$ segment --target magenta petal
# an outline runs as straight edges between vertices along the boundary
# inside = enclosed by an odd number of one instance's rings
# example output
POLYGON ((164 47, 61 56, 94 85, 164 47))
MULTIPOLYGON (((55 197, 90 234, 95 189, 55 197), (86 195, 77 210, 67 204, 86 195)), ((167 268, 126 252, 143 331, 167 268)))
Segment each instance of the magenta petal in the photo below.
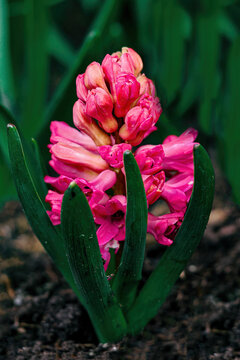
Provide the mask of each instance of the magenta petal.
POLYGON ((116 182, 117 178, 116 174, 114 171, 108 170, 104 170, 106 171, 102 171, 94 180, 90 181, 91 186, 98 190, 105 191, 113 187, 116 182))
POLYGON ((100 246, 104 245, 114 238, 117 234, 119 230, 118 229, 118 228, 109 221, 106 220, 98 229, 97 231, 97 235, 98 241, 100 246))
POLYGON ((123 166, 123 155, 124 151, 133 149, 131 148, 133 147, 129 144, 123 143, 119 144, 117 144, 112 146, 108 145, 99 147, 98 150, 99 153, 104 160, 107 161, 110 166, 116 168, 122 168, 123 166))

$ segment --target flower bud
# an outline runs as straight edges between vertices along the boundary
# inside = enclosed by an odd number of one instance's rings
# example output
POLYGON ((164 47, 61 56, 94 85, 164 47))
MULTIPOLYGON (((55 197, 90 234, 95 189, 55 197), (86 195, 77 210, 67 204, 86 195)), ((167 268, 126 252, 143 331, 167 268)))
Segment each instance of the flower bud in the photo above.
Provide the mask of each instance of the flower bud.
POLYGON ((84 76, 84 81, 85 85, 89 90, 99 87, 103 89, 107 92, 108 92, 108 88, 107 87, 104 78, 104 74, 101 65, 97 62, 92 62, 86 69, 84 76))
POLYGON ((146 74, 140 74, 137 78, 137 80, 140 84, 140 92, 139 96, 141 96, 145 94, 152 95, 150 96, 154 97, 156 96, 156 92, 154 84, 152 80, 148 79, 145 75, 146 74))
POLYGON ((116 78, 121 71, 121 67, 119 63, 119 59, 118 55, 112 55, 107 54, 104 58, 102 62, 102 68, 106 79, 109 84, 111 92, 111 94, 115 102, 116 97, 116 93, 115 84, 116 78))
POLYGON ((109 136, 101 129, 99 127, 96 123, 91 117, 87 115, 85 111, 86 105, 80 100, 79 100, 75 102, 73 109, 73 121, 75 126, 80 130, 84 132, 91 137, 96 144, 97 146, 111 144, 111 141, 109 136))
POLYGON ((133 61, 131 57, 128 53, 123 53, 125 54, 122 54, 119 62, 121 67, 121 72, 124 72, 135 75, 134 74, 135 72, 135 69, 133 61))
POLYGON ((132 60, 134 68, 134 75, 137 76, 138 76, 141 71, 143 67, 143 63, 141 58, 137 52, 136 52, 131 48, 123 47, 122 50, 122 54, 126 54, 125 53, 129 54, 132 60))
POLYGON ((85 74, 79 74, 76 79, 76 87, 77 97, 81 100, 85 102, 87 97, 88 91, 87 87, 85 86, 84 79, 85 74))
POLYGON ((122 73, 117 76, 115 85, 116 93, 115 115, 118 117, 122 117, 125 116, 128 111, 133 103, 138 99, 139 95, 140 85, 138 81, 136 79, 134 75, 126 73, 122 73))
POLYGON ((143 95, 141 99, 138 102, 136 106, 129 110, 124 119, 125 123, 120 129, 119 134, 122 139, 126 140, 134 146, 138 145, 142 141, 145 136, 145 133, 149 131, 154 126, 158 119, 162 110, 158 98, 154 98, 148 95, 143 95))
POLYGON ((111 97, 104 89, 98 87, 90 91, 87 98, 86 105, 86 114, 94 118, 99 121, 101 125, 106 132, 111 133, 118 129, 118 123, 112 114, 113 109, 113 105, 111 97))

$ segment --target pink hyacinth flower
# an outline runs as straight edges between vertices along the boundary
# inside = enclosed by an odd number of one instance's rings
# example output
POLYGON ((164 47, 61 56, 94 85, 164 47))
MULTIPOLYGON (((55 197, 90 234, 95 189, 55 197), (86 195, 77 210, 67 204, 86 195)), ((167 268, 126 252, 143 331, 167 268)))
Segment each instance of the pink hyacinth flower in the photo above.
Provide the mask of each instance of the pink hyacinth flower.
POLYGON ((138 75, 141 71, 143 67, 143 63, 141 58, 138 53, 133 50, 132 48, 124 47, 122 49, 122 56, 124 57, 125 54, 128 54, 131 58, 132 64, 133 62, 134 74, 135 76, 139 76, 138 75))
POLYGON ((91 90, 96 88, 99 87, 103 89, 107 92, 108 92, 108 89, 105 82, 104 78, 104 74, 102 68, 100 64, 96 62, 92 62, 86 69, 84 76, 84 83, 87 89, 91 90))
POLYGON ((51 211, 47 211, 47 215, 48 214, 50 219, 54 226, 55 225, 59 225, 61 222, 61 217, 60 219, 61 211, 61 207, 62 203, 63 195, 51 190, 49 190, 47 195, 45 199, 46 202, 50 204, 51 208, 51 211))
POLYGON ((149 213, 148 218, 147 232, 153 235, 158 243, 166 246, 170 246, 172 244, 175 237, 176 233, 180 226, 182 222, 184 214, 180 212, 181 213, 173 213, 167 214, 157 217, 149 213))
POLYGON ((165 156, 162 145, 155 145, 157 146, 150 145, 146 145, 138 148, 135 153, 135 158, 142 174, 147 175, 154 174, 161 170, 164 157, 165 156))
POLYGON ((142 74, 137 77, 137 80, 140 84, 140 93, 139 95, 141 96, 145 94, 147 94, 153 97, 157 96, 156 95, 156 90, 153 81, 149 79, 144 75, 146 74, 142 74))
POLYGON ((187 208, 187 203, 189 202, 192 192, 194 180, 193 174, 183 174, 179 174, 174 176, 169 180, 165 182, 162 193, 162 198, 168 203, 169 207, 172 212, 185 212, 187 208))
POLYGON ((112 114, 113 108, 113 104, 112 99, 108 92, 101 88, 97 87, 89 92, 87 97, 86 104, 86 114, 99 121, 101 125, 106 132, 111 133, 118 129, 118 123, 112 114))
POLYGON ((119 242, 115 240, 114 240, 109 241, 109 242, 102 246, 100 246, 100 250, 102 257, 104 261, 104 267, 105 271, 107 270, 110 260, 111 256, 110 253, 110 249, 113 249, 115 254, 116 254, 119 249, 119 242))
POLYGON ((101 156, 111 167, 116 168, 122 168, 123 166, 123 153, 127 150, 131 150, 132 148, 133 147, 129 144, 121 143, 123 144, 118 144, 111 146, 108 145, 99 147, 98 150, 98 151, 101 156))
POLYGON ((148 205, 150 205, 157 201, 160 197, 162 194, 164 186, 165 178, 165 174, 163 170, 155 175, 148 175, 150 176, 143 175, 143 181, 147 199, 148 205))
POLYGON ((106 145, 111 143, 110 137, 101 129, 91 117, 87 115, 86 110, 86 105, 83 101, 79 99, 79 100, 75 102, 73 109, 73 121, 75 126, 84 133, 86 133, 89 137, 93 139, 94 143, 99 146, 100 145, 106 145))
POLYGON ((60 141, 65 142, 69 141, 69 142, 77 144, 83 146, 87 149, 90 150, 96 150, 97 148, 96 144, 94 142, 87 134, 80 132, 76 129, 73 128, 66 123, 57 121, 52 121, 50 126, 51 134, 50 140, 52 144, 56 144, 60 141))
POLYGON ((151 96, 146 94, 141 97, 136 106, 129 110, 129 111, 126 115, 124 120, 125 124, 120 128, 119 134, 122 139, 126 141, 126 140, 134 146, 138 145, 143 139, 146 132, 148 132, 155 124, 160 116, 162 111, 158 98, 154 98, 151 96))
POLYGON ((116 78, 121 71, 121 67, 119 63, 119 56, 117 55, 112 55, 107 54, 103 60, 102 63, 102 68, 104 72, 105 77, 110 86, 111 93, 113 97, 113 98, 115 102, 116 96, 116 91, 115 86, 116 78))
POLYGON ((193 173, 193 146, 198 143, 193 142, 196 138, 198 133, 195 129, 189 128, 182 134, 179 137, 175 136, 170 136, 165 139, 162 146, 165 154, 165 157, 163 163, 163 169, 170 170, 176 170, 180 172, 184 172, 187 171, 193 173))
POLYGON ((167 137, 161 145, 145 145, 133 150, 133 147, 138 145, 150 134, 157 129, 156 124, 162 110, 153 82, 142 73, 143 64, 140 56, 132 48, 122 48, 121 52, 106 55, 101 64, 93 62, 87 67, 85 73, 77 76, 76 83, 77 99, 73 108, 73 120, 76 130, 63 122, 54 121, 51 125, 51 142, 48 146, 51 154, 51 159, 49 163, 58 175, 54 177, 46 176, 44 181, 52 188, 48 192, 46 200, 52 207, 48 214, 53 224, 58 225, 61 221, 61 208, 63 196, 69 185, 73 180, 85 194, 92 212, 96 228, 99 245, 106 271, 110 260, 110 248, 116 253, 120 246, 119 242, 125 239, 126 195, 125 172, 123 164, 123 155, 126 150, 132 151, 141 172, 147 200, 148 208, 159 200, 167 202, 170 213, 157 217, 149 213, 147 231, 154 236, 157 242, 167 246, 171 245, 180 226, 192 193, 194 176, 193 149, 197 133, 195 129, 189 129, 179 136, 172 135, 167 137))
POLYGON ((122 48, 122 52, 118 52, 111 55, 107 54, 102 62, 102 68, 104 72, 106 80, 109 84, 114 101, 116 100, 116 84, 115 86, 117 76, 121 73, 125 73, 132 74, 136 76, 141 72, 143 65, 141 57, 132 49, 124 47, 126 48, 122 48))
POLYGON ((67 164, 57 158, 53 155, 52 154, 49 164, 55 171, 57 173, 60 175, 64 175, 73 179, 78 178, 84 178, 87 180, 91 180, 95 178, 98 174, 97 172, 91 169, 86 167, 76 166, 76 164, 70 165, 72 164, 67 164))
POLYGON ((130 108, 133 104, 138 98, 139 97, 140 85, 134 75, 126 73, 122 73, 117 76, 115 84, 116 91, 116 95, 115 114, 118 117, 124 117, 130 108))
POLYGON ((84 75, 86 74, 79 74, 76 79, 76 87, 77 97, 84 102, 85 102, 88 94, 88 90, 86 86, 85 87, 84 79, 84 75))
POLYGON ((97 231, 97 235, 100 246, 104 245, 108 242, 114 239, 118 241, 121 241, 125 239, 125 224, 126 202, 126 197, 122 195, 115 195, 104 204, 97 204, 93 209, 94 219, 96 223, 100 225, 97 231))
POLYGON ((83 146, 74 144, 72 145, 60 142, 51 146, 50 152, 59 160, 66 164, 74 165, 78 167, 85 167, 97 172, 100 172, 107 169, 108 165, 99 155, 84 148, 83 146))

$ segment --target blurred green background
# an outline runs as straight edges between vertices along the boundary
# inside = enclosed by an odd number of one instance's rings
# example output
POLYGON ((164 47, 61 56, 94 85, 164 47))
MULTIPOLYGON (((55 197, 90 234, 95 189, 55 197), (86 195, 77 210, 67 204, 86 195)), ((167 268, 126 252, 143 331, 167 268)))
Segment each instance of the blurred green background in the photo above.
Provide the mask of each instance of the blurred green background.
POLYGON ((29 154, 29 167, 34 166, 34 159, 31 153, 38 153, 36 142, 32 142, 30 138, 35 138, 45 161, 48 159, 49 123, 53 120, 65 121, 72 125, 72 107, 76 98, 75 87, 75 79, 78 73, 83 73, 88 63, 95 60, 101 62, 105 54, 120 50, 122 46, 132 47, 142 56, 144 63, 144 73, 154 80, 163 109, 158 125, 159 131, 151 135, 149 142, 158 143, 169 134, 179 134, 190 126, 197 128, 200 134, 198 139, 204 145, 216 149, 219 162, 231 186, 234 200, 240 204, 240 48, 240 1, 228 0, 128 0, 0 0, 0 203, 17 197, 10 175, 6 133, 6 123, 16 123, 24 140, 25 151, 29 154))

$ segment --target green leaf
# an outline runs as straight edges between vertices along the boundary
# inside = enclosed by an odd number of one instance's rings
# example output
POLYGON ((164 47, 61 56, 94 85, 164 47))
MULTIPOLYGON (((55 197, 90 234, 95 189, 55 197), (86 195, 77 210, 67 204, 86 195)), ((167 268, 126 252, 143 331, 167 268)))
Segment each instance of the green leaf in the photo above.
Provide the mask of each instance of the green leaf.
POLYGON ((17 200, 17 195, 10 171, 10 162, 8 149, 7 130, 7 125, 10 121, 14 124, 14 120, 11 114, 4 106, 0 105, 0 208, 6 201, 13 200, 17 200))
MULTIPOLYGON (((44 176, 41 165, 40 166, 41 159, 39 151, 38 146, 35 140, 31 140, 34 142, 31 145, 22 137, 23 148, 25 153, 30 170, 33 177, 34 183, 43 203, 47 193, 47 189, 46 185, 43 180, 44 176)), ((17 127, 16 122, 11 113, 4 107, 0 105, 0 148, 2 155, 3 159, 9 168, 11 167, 10 163, 8 147, 7 128, 7 124, 11 123, 17 127)), ((12 180, 8 170, 6 168, 4 176, 3 174, 1 178, 6 178, 5 183, 6 184, 3 188, 7 186, 14 190, 13 184, 9 184, 13 181, 12 180)), ((16 198, 15 191, 12 193, 14 194, 13 198, 16 198)), ((9 198, 12 198, 12 194, 9 194, 9 198)), ((20 129, 17 130, 21 135, 20 129)), ((3 196, 7 200, 7 196, 3 196)), ((7 194, 7 190, 5 194, 7 194)))
POLYGON ((185 49, 186 27, 190 21, 189 17, 185 10, 176 4, 176 1, 170 0, 166 2, 164 7, 163 5, 163 10, 162 19, 163 43, 161 48, 162 64, 161 78, 162 86, 165 88, 167 97, 169 103, 173 100, 182 83, 183 75, 183 67, 185 55, 185 49))
POLYGON ((44 206, 37 191, 28 168, 20 137, 16 128, 13 124, 8 125, 8 139, 10 159, 11 161, 12 173, 18 194, 20 200, 31 227, 45 249, 52 258, 56 265, 75 292, 81 302, 81 297, 76 287, 70 270, 65 252, 63 238, 52 224, 47 214, 44 206))
POLYGON ((2 105, 0 103, 0 147, 3 157, 4 160, 7 165, 10 166, 9 154, 8 149, 7 130, 7 125, 8 123, 12 123, 16 125, 15 121, 12 115, 8 109, 2 105))
POLYGON ((222 11, 219 12, 218 20, 218 24, 219 32, 223 35, 227 37, 230 41, 232 41, 237 38, 238 32, 238 30, 236 26, 229 16, 228 16, 226 12, 222 11))
POLYGON ((240 205, 240 169, 239 165, 240 151, 239 141, 240 125, 239 91, 240 77, 240 64, 239 60, 240 56, 240 35, 231 46, 228 59, 227 70, 228 79, 227 84, 227 97, 224 111, 222 111, 223 133, 223 143, 221 142, 219 147, 224 148, 223 154, 225 162, 225 169, 233 191, 236 200, 240 205))
POLYGON ((146 195, 140 171, 133 155, 129 150, 124 153, 124 165, 126 173, 127 193, 126 231, 126 235, 124 245, 122 257, 116 277, 113 283, 113 289, 120 303, 124 310, 129 309, 135 299, 138 285, 142 277, 142 269, 144 260, 147 226, 147 219, 148 215, 146 195))
POLYGON ((2 160, 2 155, 0 152, 0 208, 3 206, 6 201, 15 200, 17 200, 17 195, 16 190, 14 184, 12 180, 12 176, 9 169, 6 165, 2 160))
POLYGON ((43 111, 45 106, 47 77, 48 60, 47 51, 47 36, 48 30, 47 23, 47 6, 45 1, 33 0, 25 0, 26 16, 26 49, 27 61, 26 90, 23 112, 23 120, 22 125, 23 133, 27 136, 35 136, 42 126, 43 116, 43 111))
POLYGON ((75 61, 69 69, 55 93, 45 113, 44 122, 41 132, 38 138, 38 141, 41 146, 46 148, 46 145, 49 140, 49 122, 55 120, 63 120, 69 123, 72 119, 72 109, 74 101, 76 98, 76 91, 75 80, 78 74, 84 71, 84 65, 86 65, 86 60, 90 52, 97 46, 97 42, 101 41, 101 37, 109 22, 117 4, 117 0, 106 0, 103 6, 86 37, 80 49, 75 57, 75 61))
POLYGON ((65 245, 70 267, 77 286, 82 297, 86 308, 101 342, 114 342, 121 339, 126 333, 126 321, 108 282, 103 266, 93 218, 87 199, 75 182, 72 182, 64 195, 62 206, 62 227, 65 241, 65 245))
POLYGON ((158 265, 151 275, 142 289, 133 306, 126 315, 129 323, 129 331, 133 333, 139 332, 146 324, 150 319, 154 317, 165 300, 174 284, 185 267, 200 241, 202 237, 207 224, 212 205, 214 190, 214 173, 212 165, 207 153, 201 145, 196 145, 194 151, 194 163, 195 169, 193 193, 182 225, 179 230, 174 242, 164 253, 158 265))
POLYGON ((55 24, 51 24, 48 34, 47 42, 48 50, 49 54, 53 56, 62 64, 68 67, 73 63, 75 55, 74 51, 71 46, 70 44, 59 30, 55 24))
POLYGON ((15 92, 13 78, 12 68, 11 64, 10 45, 9 33, 8 10, 8 0, 0 0, 0 103, 5 106, 11 108, 15 99, 15 92))
MULTIPOLYGON (((27 9, 24 3, 24 1, 14 1, 9 4, 10 16, 15 17, 22 16, 26 15, 28 10, 27 9)), ((44 1, 47 7, 48 6, 54 6, 67 0, 46 0, 44 1)))
POLYGON ((35 180, 35 185, 38 185, 37 188, 38 193, 42 201, 44 202, 47 194, 48 190, 46 183, 44 181, 44 177, 46 174, 46 170, 43 163, 39 149, 38 145, 35 139, 32 139, 32 144, 33 152, 32 154, 34 163, 32 167, 32 173, 34 170, 35 174, 34 178, 35 180))
POLYGON ((201 90, 199 116, 199 122, 202 129, 208 134, 212 134, 212 111, 213 103, 217 96, 219 81, 218 64, 219 60, 220 42, 218 19, 219 15, 217 11, 212 14, 207 16, 199 16, 197 26, 198 24, 199 64, 199 86, 201 90))

